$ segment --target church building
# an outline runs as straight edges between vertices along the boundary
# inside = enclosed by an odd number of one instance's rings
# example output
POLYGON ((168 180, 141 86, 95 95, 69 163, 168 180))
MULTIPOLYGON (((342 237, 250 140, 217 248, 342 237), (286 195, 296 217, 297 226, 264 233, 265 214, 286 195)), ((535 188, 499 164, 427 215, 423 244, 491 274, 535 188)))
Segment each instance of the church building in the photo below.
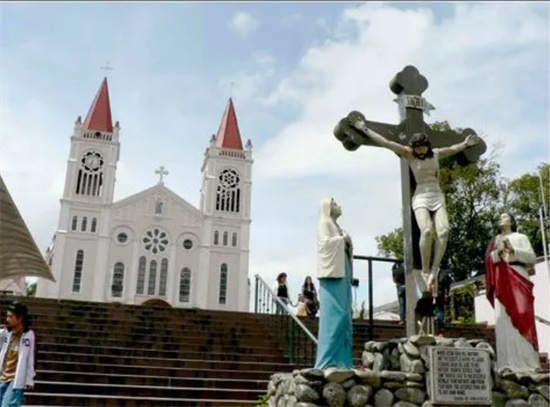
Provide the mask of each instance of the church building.
POLYGON ((249 311, 249 234, 251 219, 251 190, 252 146, 249 140, 243 148, 233 101, 229 99, 217 134, 213 135, 204 154, 199 209, 166 187, 162 180, 167 173, 162 166, 157 171, 159 183, 136 194, 115 202, 113 198, 121 144, 119 123, 112 123, 108 84, 105 77, 84 121, 78 118, 73 131, 57 230, 46 255, 56 282, 39 279, 36 296, 49 298, 131 304, 166 303, 174 307, 194 307, 215 310, 249 311))

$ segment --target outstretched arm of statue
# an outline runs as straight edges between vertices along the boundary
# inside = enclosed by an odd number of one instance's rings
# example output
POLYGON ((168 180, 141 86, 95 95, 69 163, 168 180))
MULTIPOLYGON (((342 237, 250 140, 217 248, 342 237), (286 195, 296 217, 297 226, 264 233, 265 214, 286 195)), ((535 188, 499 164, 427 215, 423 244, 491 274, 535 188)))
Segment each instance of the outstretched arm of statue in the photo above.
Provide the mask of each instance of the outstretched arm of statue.
POLYGON ((449 147, 433 149, 437 151, 439 159, 444 158, 455 155, 463 151, 468 148, 478 144, 481 140, 478 135, 471 134, 473 135, 468 135, 464 141, 456 144, 449 147))
POLYGON ((360 119, 352 123, 352 124, 356 129, 362 132, 374 142, 380 146, 388 149, 392 151, 401 157, 410 158, 412 157, 412 150, 398 143, 388 140, 381 135, 372 130, 368 128, 363 120, 360 119))

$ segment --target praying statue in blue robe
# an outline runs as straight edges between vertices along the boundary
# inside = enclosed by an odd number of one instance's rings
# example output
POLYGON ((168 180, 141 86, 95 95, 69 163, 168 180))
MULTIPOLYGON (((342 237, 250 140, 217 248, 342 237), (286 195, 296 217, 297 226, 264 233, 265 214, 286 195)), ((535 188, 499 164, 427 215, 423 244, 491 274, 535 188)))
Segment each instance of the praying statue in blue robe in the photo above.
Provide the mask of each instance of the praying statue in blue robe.
POLYGON ((322 199, 320 206, 320 213, 318 231, 318 269, 317 276, 320 281, 320 309, 317 354, 315 368, 324 369, 331 367, 345 369, 353 369, 352 296, 352 283, 353 275, 352 268, 353 248, 350 236, 338 226, 337 219, 342 213, 341 209, 333 199, 322 199))

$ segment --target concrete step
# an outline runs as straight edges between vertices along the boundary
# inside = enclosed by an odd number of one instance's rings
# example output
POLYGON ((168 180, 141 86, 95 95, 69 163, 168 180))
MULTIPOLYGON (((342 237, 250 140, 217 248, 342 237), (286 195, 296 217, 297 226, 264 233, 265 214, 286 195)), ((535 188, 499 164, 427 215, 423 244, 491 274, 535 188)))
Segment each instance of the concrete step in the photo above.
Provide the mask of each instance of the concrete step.
POLYGON ((284 363, 284 359, 282 355, 273 354, 246 354, 230 352, 202 352, 162 350, 147 348, 103 346, 97 346, 91 347, 83 345, 73 345, 45 342, 40 342, 40 354, 47 355, 51 353, 76 354, 81 354, 86 353, 90 355, 96 355, 107 354, 112 356, 142 358, 146 358, 155 357, 165 359, 197 359, 202 358, 208 360, 230 361, 253 362, 278 363, 284 363))
POLYGON ((180 367, 202 369, 228 369, 232 370, 263 371, 267 370, 276 371, 285 371, 289 369, 289 365, 285 363, 253 362, 249 362, 237 360, 235 361, 195 359, 149 357, 117 356, 109 354, 74 353, 56 352, 42 352, 38 350, 38 360, 54 362, 59 361, 70 361, 77 364, 89 363, 102 365, 105 364, 118 364, 126 366, 139 366, 143 365, 163 367, 180 367))
POLYGON ((60 406, 67 407, 71 406, 90 407, 198 407, 235 407, 254 406, 257 404, 255 400, 243 400, 227 399, 223 400, 207 398, 203 399, 195 399, 184 397, 168 398, 170 397, 145 397, 125 395, 124 396, 93 394, 49 393, 33 392, 26 392, 25 406, 60 406))
MULTIPOLYGON (((132 365, 109 363, 105 363, 101 364, 89 362, 82 362, 76 363, 70 360, 60 361, 47 360, 39 360, 37 364, 37 370, 44 371, 69 371, 77 374, 81 373, 92 374, 96 374, 108 376, 112 375, 155 376, 178 378, 224 379, 231 378, 237 380, 269 380, 269 378, 275 371, 267 366, 253 371, 230 368, 221 368, 217 369, 184 367, 162 366, 149 365, 144 363, 132 365)), ((279 371, 291 371, 297 367, 293 365, 286 365, 286 369, 279 371)))
POLYGON ((269 380, 249 379, 226 378, 214 377, 178 377, 147 375, 115 374, 104 375, 99 373, 87 372, 62 371, 48 370, 38 370, 37 375, 53 382, 59 382, 84 383, 130 385, 139 386, 143 385, 147 386, 205 388, 232 389, 239 388, 253 390, 265 391, 269 380))
POLYGON ((214 343, 210 340, 202 341, 197 340, 184 343, 180 341, 175 342, 165 337, 158 341, 146 340, 134 340, 131 338, 119 339, 121 338, 107 338, 100 335, 94 338, 82 336, 60 336, 55 333, 49 332, 35 331, 40 343, 56 343, 60 345, 66 344, 71 345, 81 345, 87 347, 95 347, 99 346, 114 347, 130 347, 138 349, 145 349, 173 351, 208 352, 251 354, 282 354, 282 350, 278 349, 279 345, 270 347, 270 343, 266 344, 260 342, 245 346, 228 346, 218 343, 214 343))
POLYGON ((239 400, 244 400, 257 399, 265 390, 232 389, 228 388, 188 387, 139 385, 100 383, 76 383, 68 381, 60 382, 36 380, 35 385, 35 391, 39 393, 45 393, 56 394, 60 393, 77 395, 81 394, 94 395, 122 396, 129 395, 143 399, 152 398, 165 398, 174 399, 181 398, 201 400, 201 399, 224 400, 230 399, 239 400))

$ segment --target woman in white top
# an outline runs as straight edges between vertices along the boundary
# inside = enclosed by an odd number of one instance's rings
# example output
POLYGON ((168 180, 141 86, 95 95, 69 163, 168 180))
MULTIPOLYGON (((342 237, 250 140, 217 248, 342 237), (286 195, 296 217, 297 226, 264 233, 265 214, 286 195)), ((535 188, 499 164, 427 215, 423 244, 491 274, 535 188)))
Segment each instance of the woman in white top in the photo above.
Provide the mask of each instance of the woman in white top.
POLYGON ((448 238, 449 226, 444 196, 439 186, 439 160, 456 154, 480 142, 480 138, 476 135, 470 135, 462 142, 449 147, 432 149, 427 136, 422 133, 417 133, 412 136, 409 142, 409 146, 405 146, 387 139, 368 128, 363 120, 359 119, 353 124, 356 129, 362 132, 374 142, 380 146, 391 150, 399 156, 408 160, 416 182, 416 188, 412 200, 412 208, 414 212, 416 221, 420 230, 420 246, 422 269, 422 275, 427 287, 427 291, 436 296, 437 291, 436 284, 439 267, 445 251, 448 238), (434 224, 436 235, 434 250, 433 261, 430 268, 430 260, 432 256, 432 231, 434 224))

